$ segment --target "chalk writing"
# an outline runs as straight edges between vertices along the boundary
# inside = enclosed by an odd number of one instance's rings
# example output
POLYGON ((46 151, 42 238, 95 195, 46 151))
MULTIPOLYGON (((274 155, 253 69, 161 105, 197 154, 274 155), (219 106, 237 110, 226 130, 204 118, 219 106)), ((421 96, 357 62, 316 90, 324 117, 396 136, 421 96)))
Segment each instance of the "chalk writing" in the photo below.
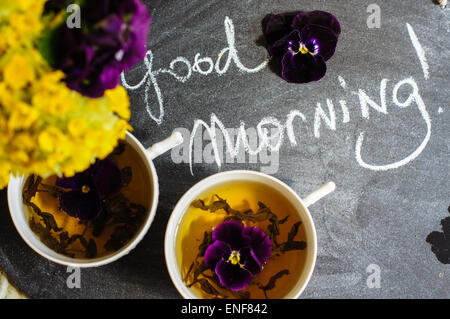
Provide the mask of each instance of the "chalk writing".
POLYGON ((415 49, 421 65, 424 77, 426 80, 429 79, 429 66, 426 59, 425 52, 418 39, 417 36, 414 31, 410 24, 406 24, 408 32, 412 43, 415 49))
POLYGON ((162 123, 165 115, 164 102, 164 98, 158 82, 158 76, 162 74, 168 74, 172 76, 179 82, 184 83, 189 80, 194 72, 206 76, 215 71, 219 77, 227 72, 233 62, 240 73, 255 73, 260 71, 266 67, 268 59, 253 68, 246 67, 240 60, 236 46, 235 39, 235 30, 233 22, 229 17, 225 17, 224 25, 227 42, 227 46, 219 52, 216 62, 214 63, 212 57, 206 57, 200 58, 200 52, 195 55, 193 65, 186 57, 178 57, 171 61, 168 69, 161 68, 153 71, 154 55, 152 51, 148 50, 144 59, 144 65, 146 72, 144 76, 138 83, 133 85, 128 83, 124 73, 121 74, 121 81, 123 86, 130 91, 138 90, 144 87, 144 98, 146 110, 149 116, 158 124, 162 123), (153 110, 150 97, 152 87, 155 93, 158 106, 158 111, 153 110), (185 73, 180 75, 174 70, 177 64, 182 65, 185 73))
MULTIPOLYGON (((247 67, 241 62, 236 45, 234 24, 229 17, 225 17, 224 24, 227 46, 220 51, 215 62, 211 57, 201 57, 200 53, 196 53, 192 64, 186 57, 178 57, 172 60, 167 69, 161 68, 153 71, 154 56, 152 50, 148 51, 144 60, 146 71, 144 76, 138 83, 133 85, 128 83, 123 72, 121 76, 122 84, 129 90, 137 90, 144 87, 144 96, 147 114, 158 124, 163 123, 164 113, 164 98, 158 83, 158 76, 167 73, 183 84, 190 79, 194 73, 206 76, 214 72, 219 76, 225 74, 233 62, 239 72, 248 74, 259 72, 267 66, 267 60, 252 68, 247 67), (158 112, 154 111, 150 102, 150 95, 152 87, 156 96, 159 108, 158 112)), ((189 141, 189 161, 191 173, 193 174, 192 161, 195 133, 203 127, 209 135, 211 141, 209 148, 216 164, 220 169, 222 161, 222 155, 217 144, 218 132, 222 136, 228 153, 233 158, 237 157, 242 149, 250 155, 256 155, 267 149, 271 152, 279 152, 286 134, 291 146, 297 146, 294 127, 294 123, 297 118, 301 119, 303 124, 307 124, 307 119, 304 114, 296 109, 292 109, 283 124, 275 117, 264 117, 257 125, 258 142, 256 146, 250 146, 245 123, 241 122, 234 142, 229 133, 230 129, 226 127, 215 114, 211 114, 210 124, 200 119, 195 120, 189 141), (276 134, 268 134, 269 128, 271 132, 276 134)), ((415 103, 426 125, 427 129, 424 139, 418 147, 409 155, 400 160, 393 163, 376 165, 368 163, 362 156, 365 131, 360 132, 355 145, 355 157, 358 164, 365 168, 373 170, 388 170, 403 166, 415 159, 425 148, 431 137, 431 121, 424 102, 420 95, 416 81, 411 76, 395 84, 392 95, 392 102, 400 108, 405 108, 415 103), (398 92, 401 87, 409 87, 411 91, 408 97, 404 101, 400 101, 398 92)), ((362 89, 348 91, 348 86, 343 76, 338 76, 339 84, 343 89, 358 97, 362 119, 370 120, 370 110, 383 114, 388 115, 386 93, 389 79, 382 79, 380 83, 380 98, 378 103, 362 89)), ((321 130, 323 125, 334 132, 337 128, 337 122, 335 106, 332 99, 326 99, 326 111, 323 107, 321 102, 317 102, 314 114, 313 129, 315 138, 320 138, 321 130)), ((407 29, 410 39, 417 54, 425 79, 429 78, 429 68, 424 51, 411 25, 406 24, 407 29)), ((349 123, 351 119, 346 100, 342 99, 338 101, 342 114, 342 124, 349 123)))
MULTIPOLYGON (((224 142, 231 157, 237 156, 241 143, 248 154, 254 155, 266 149, 272 152, 278 152, 283 143, 285 134, 292 146, 296 146, 297 142, 295 134, 295 119, 300 118, 304 125, 308 123, 306 116, 299 110, 295 109, 289 112, 284 123, 273 117, 265 117, 257 124, 258 144, 254 149, 249 147, 248 137, 245 122, 241 122, 236 139, 234 143, 223 123, 215 114, 211 114, 210 124, 200 119, 195 120, 191 134, 189 145, 189 160, 191 173, 193 174, 192 163, 194 140, 196 133, 201 127, 205 128, 211 139, 211 149, 218 167, 221 168, 220 152, 217 143, 218 132, 224 137, 224 142), (269 127, 271 132, 269 135, 269 127)), ((388 164, 376 165, 367 163, 362 157, 365 132, 360 133, 355 146, 355 155, 357 163, 365 168, 377 171, 389 170, 403 166, 415 159, 423 151, 430 139, 431 133, 431 121, 424 102, 419 93, 418 87, 414 79, 410 77, 400 81, 394 85, 392 93, 392 101, 398 108, 405 108, 415 103, 426 125, 427 129, 424 139, 414 152, 399 161, 388 164), (409 96, 402 102, 399 98, 399 90, 403 87, 410 87, 409 96)), ((388 114, 386 95, 388 79, 382 79, 380 83, 380 104, 377 103, 362 90, 351 91, 352 95, 357 95, 359 99, 362 118, 369 120, 369 107, 382 114, 388 114)), ((327 113, 318 101, 314 114, 313 130, 315 138, 319 139, 323 122, 329 130, 334 131, 338 128, 333 99, 326 99, 327 113)), ((348 123, 351 118, 345 100, 339 100, 343 113, 342 123, 348 123)))

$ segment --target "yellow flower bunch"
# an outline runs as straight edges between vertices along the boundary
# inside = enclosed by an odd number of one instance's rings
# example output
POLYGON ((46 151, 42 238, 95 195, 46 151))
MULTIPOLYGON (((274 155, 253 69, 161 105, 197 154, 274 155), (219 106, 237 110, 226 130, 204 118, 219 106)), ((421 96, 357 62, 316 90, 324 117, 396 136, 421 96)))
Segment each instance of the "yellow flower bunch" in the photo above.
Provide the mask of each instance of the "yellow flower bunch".
POLYGON ((52 175, 69 176, 86 169, 98 158, 102 159, 112 152, 119 139, 125 138, 126 131, 131 128, 127 122, 130 116, 128 94, 122 86, 106 91, 103 97, 94 99, 85 97, 67 87, 63 81, 65 75, 60 71, 53 70, 43 58, 36 48, 36 43, 44 27, 41 16, 45 0, 0 0, 0 189, 7 185, 10 175, 35 174, 45 177, 52 175))

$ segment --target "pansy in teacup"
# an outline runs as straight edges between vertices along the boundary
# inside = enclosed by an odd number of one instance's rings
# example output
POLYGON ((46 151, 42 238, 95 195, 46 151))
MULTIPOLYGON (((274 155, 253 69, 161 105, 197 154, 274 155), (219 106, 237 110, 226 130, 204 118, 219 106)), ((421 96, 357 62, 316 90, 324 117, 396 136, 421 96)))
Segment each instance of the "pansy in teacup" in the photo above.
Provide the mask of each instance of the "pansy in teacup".
POLYGON ((261 230, 255 227, 246 227, 240 223, 235 221, 225 221, 214 229, 212 236, 213 242, 207 249, 204 256, 205 264, 216 273, 222 285, 227 288, 233 291, 245 289, 252 281, 252 278, 262 271, 263 266, 268 260, 271 254, 272 250, 271 242, 268 236, 261 230))
POLYGON ((325 74, 327 70, 326 61, 330 59, 334 54, 339 36, 341 31, 340 23, 334 15, 323 11, 312 11, 308 12, 302 12, 295 14, 290 13, 273 15, 268 20, 265 26, 264 34, 267 44, 267 48, 272 58, 278 60, 281 64, 281 76, 287 81, 291 83, 306 83, 320 80, 325 74))
POLYGON ((98 160, 85 171, 74 175, 73 177, 57 178, 56 185, 69 190, 59 194, 60 209, 64 211, 70 216, 84 220, 93 220, 100 214, 103 208, 102 201, 106 198, 119 192, 122 186, 122 178, 120 169, 113 161, 107 158, 103 160, 98 160))

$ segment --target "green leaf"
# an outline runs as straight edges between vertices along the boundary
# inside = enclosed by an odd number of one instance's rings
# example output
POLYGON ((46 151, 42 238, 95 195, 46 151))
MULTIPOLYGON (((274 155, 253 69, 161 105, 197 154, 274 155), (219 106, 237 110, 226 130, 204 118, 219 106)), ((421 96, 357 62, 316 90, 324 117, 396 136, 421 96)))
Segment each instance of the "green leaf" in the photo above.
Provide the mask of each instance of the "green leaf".
POLYGON ((56 28, 44 31, 38 43, 38 49, 41 54, 46 61, 52 66, 55 66, 57 57, 56 56, 53 44, 54 43, 56 34, 59 29, 60 26, 56 27, 56 28))

